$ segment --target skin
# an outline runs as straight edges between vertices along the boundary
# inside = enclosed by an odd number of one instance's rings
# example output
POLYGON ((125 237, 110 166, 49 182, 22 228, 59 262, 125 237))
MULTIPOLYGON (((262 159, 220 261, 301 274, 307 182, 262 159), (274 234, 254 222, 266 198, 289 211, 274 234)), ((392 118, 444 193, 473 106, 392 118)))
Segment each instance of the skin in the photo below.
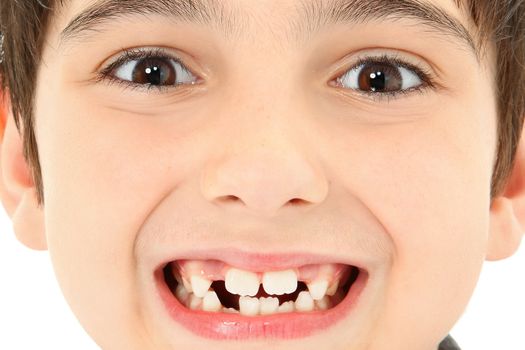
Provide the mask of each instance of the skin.
MULTIPOLYGON (((32 249, 48 249, 63 293, 77 317, 96 342, 104 349, 208 349, 264 349, 270 344, 275 349, 435 349, 464 311, 474 289, 484 260, 498 260, 511 256, 519 247, 525 222, 524 140, 520 142, 515 166, 505 191, 491 202, 490 182, 496 147, 496 106, 492 80, 494 63, 492 50, 479 65, 472 54, 436 37, 421 35, 402 21, 350 28, 331 26, 299 44, 286 41, 282 24, 292 13, 293 0, 247 2, 228 0, 225 4, 240 9, 253 19, 233 44, 218 33, 196 25, 143 20, 114 23, 106 34, 63 51, 58 50, 58 32, 91 1, 75 0, 49 26, 35 100, 36 132, 43 175, 45 208, 37 207, 34 184, 22 154, 22 144, 6 100, 4 106, 0 161, 1 198, 19 240, 32 249), (262 340, 231 343, 200 339, 158 313, 152 300, 151 270, 161 253, 188 251, 196 246, 213 249, 232 246, 250 252, 301 252, 363 257, 374 265, 374 289, 369 293, 372 306, 360 312, 357 323, 347 319, 312 337, 291 341, 262 340), (94 72, 125 47, 161 45, 171 48, 205 84, 162 93, 138 91, 91 81, 94 72), (389 101, 372 101, 348 89, 344 90, 326 84, 349 69, 358 54, 393 53, 433 72, 442 89, 400 96, 389 101)), ((469 27, 469 18, 446 0, 430 0, 469 27)))

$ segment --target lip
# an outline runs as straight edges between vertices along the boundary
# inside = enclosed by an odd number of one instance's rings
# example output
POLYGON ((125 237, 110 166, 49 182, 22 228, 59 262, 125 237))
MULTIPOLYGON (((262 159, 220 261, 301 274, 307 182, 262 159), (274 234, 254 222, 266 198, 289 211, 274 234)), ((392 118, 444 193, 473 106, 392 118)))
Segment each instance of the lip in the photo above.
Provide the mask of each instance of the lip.
MULTIPOLYGON (((201 337, 218 340, 243 340, 260 338, 295 339, 305 337, 332 327, 341 320, 349 316, 356 307, 369 279, 369 270, 364 269, 359 266, 348 263, 359 268, 359 275, 342 301, 333 308, 326 310, 301 313, 297 312, 262 316, 244 316, 237 314, 191 310, 182 305, 172 293, 165 282, 162 268, 157 268, 154 273, 154 277, 160 299, 171 319, 196 335, 201 337)), ((215 251, 209 251, 179 256, 171 261, 185 258, 192 259, 216 259, 221 260, 233 266, 253 270, 263 270, 295 267, 310 263, 319 263, 332 262, 327 258, 321 258, 310 255, 294 254, 279 255, 271 254, 250 254, 237 251, 232 255, 225 254, 223 249, 219 258, 215 251)))
POLYGON ((195 251, 181 252, 167 258, 162 259, 163 261, 155 266, 155 271, 171 261, 184 259, 197 260, 220 260, 231 266, 245 270, 252 271, 260 271, 283 270, 310 264, 340 263, 355 266, 363 270, 369 271, 373 267, 370 262, 366 263, 357 259, 349 258, 336 260, 333 255, 322 255, 303 253, 255 253, 243 251, 235 248, 227 248, 225 249, 211 249, 195 251))

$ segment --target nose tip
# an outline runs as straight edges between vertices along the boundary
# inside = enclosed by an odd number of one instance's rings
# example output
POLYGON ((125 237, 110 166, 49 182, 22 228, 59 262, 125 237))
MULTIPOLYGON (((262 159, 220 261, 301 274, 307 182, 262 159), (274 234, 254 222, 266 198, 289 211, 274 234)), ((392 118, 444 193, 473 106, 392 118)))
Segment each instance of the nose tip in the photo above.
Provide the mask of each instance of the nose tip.
POLYGON ((323 174, 304 159, 298 159, 285 161, 276 159, 243 160, 230 158, 226 161, 208 169, 203 175, 201 183, 201 187, 204 197, 209 201, 225 209, 234 207, 249 211, 253 213, 268 216, 276 216, 281 208, 302 208, 311 207, 324 201, 328 191, 328 185, 323 174))

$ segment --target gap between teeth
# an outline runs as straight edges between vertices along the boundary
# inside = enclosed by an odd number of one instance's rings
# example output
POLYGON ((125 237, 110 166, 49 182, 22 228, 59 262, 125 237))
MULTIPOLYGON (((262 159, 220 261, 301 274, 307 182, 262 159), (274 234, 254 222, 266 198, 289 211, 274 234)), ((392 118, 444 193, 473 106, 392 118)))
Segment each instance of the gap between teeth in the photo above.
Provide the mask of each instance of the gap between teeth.
MULTIPOLYGON (((298 276, 295 269, 291 269, 280 271, 270 271, 262 273, 253 272, 230 267, 225 270, 222 278, 216 276, 215 278, 206 274, 206 270, 203 263, 194 261, 184 263, 183 267, 176 267, 174 273, 179 283, 182 283, 188 292, 192 292, 202 299, 212 284, 212 280, 221 279, 225 280, 225 288, 229 293, 241 296, 254 296, 258 293, 261 283, 265 292, 269 295, 280 295, 293 293, 297 290, 298 282, 298 276)), ((318 300, 322 299, 325 294, 333 296, 338 288, 338 282, 340 278, 340 274, 333 265, 328 264, 320 266, 315 276, 309 276, 305 281, 313 299, 318 300)))
MULTIPOLYGON (((212 281, 200 275, 191 275, 190 280, 185 277, 176 276, 179 283, 175 293, 178 299, 189 308, 193 310, 201 310, 211 312, 217 312, 238 313, 248 316, 265 315, 298 311, 303 312, 318 310, 325 310, 333 306, 330 297, 335 294, 339 285, 339 278, 335 279, 330 286, 326 279, 319 278, 307 283, 308 291, 301 291, 295 301, 287 301, 279 305, 279 298, 271 296, 258 298, 254 296, 258 293, 260 286, 259 276, 255 273, 231 268, 226 272, 225 287, 228 292, 239 296, 239 310, 224 307, 212 287, 212 281)), ((262 285, 265 292, 270 295, 280 295, 294 293, 298 285, 297 275, 293 270, 267 272, 263 274, 262 285)))
POLYGON ((285 313, 297 311, 301 312, 305 312, 317 310, 325 310, 331 307, 331 299, 326 295, 317 301, 313 299, 310 292, 306 291, 300 292, 296 300, 284 302, 280 306, 278 297, 261 297, 259 298, 247 296, 241 296, 239 299, 239 310, 232 308, 227 308, 222 305, 215 291, 211 290, 206 291, 202 298, 193 293, 187 291, 183 284, 179 284, 175 293, 176 297, 189 308, 193 310, 200 310, 210 312, 216 312, 235 313, 247 316, 267 315, 279 313, 285 313))

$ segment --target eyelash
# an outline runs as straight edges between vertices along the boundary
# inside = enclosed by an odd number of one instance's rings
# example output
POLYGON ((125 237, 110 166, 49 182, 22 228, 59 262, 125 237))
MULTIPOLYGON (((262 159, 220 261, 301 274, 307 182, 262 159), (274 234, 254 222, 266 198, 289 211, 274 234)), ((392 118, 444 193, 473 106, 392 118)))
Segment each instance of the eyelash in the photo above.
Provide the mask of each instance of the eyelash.
POLYGON ((338 75, 338 79, 343 76, 348 72, 352 70, 357 69, 369 64, 382 64, 405 68, 415 73, 422 82, 419 86, 403 90, 387 92, 374 92, 344 88, 341 88, 346 91, 349 90, 353 91, 377 102, 381 102, 386 99, 387 102, 400 96, 415 93, 423 94, 430 89, 435 90, 438 85, 434 80, 433 75, 431 72, 423 68, 407 62, 395 54, 384 54, 380 56, 369 56, 360 58, 351 67, 346 69, 342 74, 338 75))
MULTIPOLYGON (((174 88, 172 86, 144 84, 139 84, 117 78, 111 74, 115 69, 131 61, 153 59, 161 59, 176 62, 185 70, 191 73, 182 60, 177 57, 166 54, 163 49, 159 48, 151 49, 137 48, 139 49, 131 49, 123 50, 123 54, 113 62, 96 75, 95 82, 101 82, 105 81, 111 84, 116 84, 126 89, 148 92, 152 89, 156 89, 159 93, 166 92, 174 88)), ((176 84, 179 85, 189 85, 187 84, 176 84)))
MULTIPOLYGON (((340 89, 353 91, 377 102, 399 98, 399 96, 415 93, 423 94, 429 89, 435 89, 437 84, 434 81, 432 73, 424 69, 405 61, 394 54, 384 54, 380 56, 369 56, 360 58, 354 63, 352 67, 348 68, 341 74, 337 78, 344 76, 348 72, 369 64, 382 64, 405 68, 415 73, 422 82, 419 86, 403 90, 387 92, 374 92, 345 88, 340 89)), ((126 89, 148 92, 152 89, 156 89, 160 93, 167 92, 178 87, 162 85, 142 84, 138 84, 117 78, 111 74, 115 69, 131 61, 150 59, 163 59, 178 63, 185 70, 193 74, 186 66, 182 60, 177 57, 166 54, 163 49, 159 48, 151 49, 140 48, 123 50, 123 54, 117 59, 96 75, 95 82, 106 82, 110 84, 116 84, 126 89)), ((176 84, 179 85, 189 85, 187 84, 176 84)))

